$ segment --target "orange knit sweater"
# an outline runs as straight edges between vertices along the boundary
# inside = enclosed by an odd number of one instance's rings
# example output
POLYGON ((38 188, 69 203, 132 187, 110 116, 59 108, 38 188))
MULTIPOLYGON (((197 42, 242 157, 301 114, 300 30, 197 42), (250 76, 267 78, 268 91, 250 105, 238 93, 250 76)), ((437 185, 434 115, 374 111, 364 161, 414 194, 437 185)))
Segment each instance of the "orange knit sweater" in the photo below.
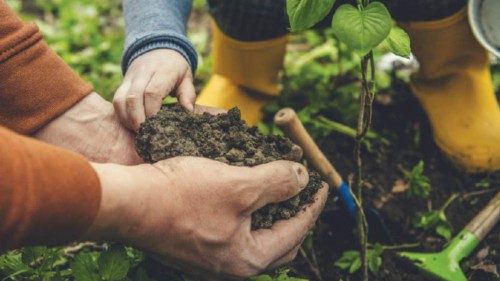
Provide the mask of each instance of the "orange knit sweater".
POLYGON ((93 222, 99 207, 101 193, 99 179, 87 160, 82 156, 38 141, 22 135, 29 135, 63 113, 92 91, 91 87, 80 79, 43 41, 38 28, 33 24, 25 24, 13 13, 4 1, 0 0, 0 252, 18 247, 37 244, 61 244, 78 238, 93 222))

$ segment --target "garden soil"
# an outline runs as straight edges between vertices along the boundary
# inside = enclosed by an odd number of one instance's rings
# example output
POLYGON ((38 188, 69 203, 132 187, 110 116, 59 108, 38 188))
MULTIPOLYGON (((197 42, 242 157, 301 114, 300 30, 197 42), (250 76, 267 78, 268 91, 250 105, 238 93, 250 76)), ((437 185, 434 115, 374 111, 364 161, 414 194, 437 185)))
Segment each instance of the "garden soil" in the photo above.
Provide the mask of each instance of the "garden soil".
MULTIPOLYGON (((288 139, 283 137, 270 135, 263 135, 257 132, 256 128, 248 128, 240 117, 240 112, 236 107, 225 113, 214 115, 207 113, 200 114, 188 113, 179 105, 165 106, 155 115, 149 118, 142 124, 136 137, 136 147, 139 154, 144 160, 151 163, 178 156, 191 156, 208 158, 228 164, 238 166, 254 166, 277 160, 300 160, 300 152, 293 148, 293 143, 288 139)), ((287 219, 296 215, 305 205, 313 202, 315 193, 322 185, 319 174, 310 170, 308 184, 298 195, 286 201, 275 204, 270 204, 258 210, 252 214, 252 229, 271 228, 273 223, 278 220, 287 219)))
MULTIPOLYGON (((364 193, 364 205, 377 209, 385 221, 392 235, 394 245, 417 245, 400 251, 433 252, 442 250, 448 242, 434 233, 415 228, 413 222, 417 213, 439 208, 454 192, 460 195, 446 210, 446 215, 452 228, 452 236, 458 233, 489 201, 500 189, 500 173, 469 174, 453 165, 440 151, 433 142, 430 127, 424 113, 412 95, 407 83, 393 77, 392 89, 380 94, 374 105, 373 130, 388 139, 387 143, 372 141, 369 148, 365 146, 363 151, 364 193), (425 175, 429 177, 432 190, 429 200, 408 197, 405 193, 394 192, 393 188, 401 183, 405 179, 403 170, 411 170, 422 158, 425 164, 425 175)), ((359 272, 352 275, 333 266, 344 250, 357 249, 352 223, 340 217, 333 217, 328 214, 339 208, 333 199, 327 206, 317 226, 312 245, 306 256, 300 255, 290 266, 294 275, 313 280, 319 280, 310 264, 317 264, 322 280, 362 280, 359 272)), ((499 281, 498 274, 489 271, 496 267, 500 272, 500 225, 496 225, 470 256, 461 262, 461 267, 470 281, 499 281)), ((337 133, 318 139, 318 145, 342 175, 349 177, 354 170, 353 151, 353 140, 349 137, 337 133)), ((386 250, 382 256, 382 265, 377 274, 371 274, 370 281, 418 281, 431 280, 417 271, 406 261, 398 257, 395 250, 386 250)), ((273 114, 268 114, 269 121, 273 114)))

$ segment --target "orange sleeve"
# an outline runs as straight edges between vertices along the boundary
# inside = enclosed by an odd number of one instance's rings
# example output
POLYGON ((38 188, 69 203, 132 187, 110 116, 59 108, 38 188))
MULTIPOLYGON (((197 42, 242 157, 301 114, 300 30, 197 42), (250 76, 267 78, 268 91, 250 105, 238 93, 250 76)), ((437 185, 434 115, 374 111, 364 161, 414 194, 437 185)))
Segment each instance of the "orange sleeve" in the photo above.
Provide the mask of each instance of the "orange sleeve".
POLYGON ((4 126, 22 134, 30 134, 60 115, 92 91, 92 87, 83 81, 52 51, 42 39, 42 36, 35 24, 25 24, 19 18, 7 5, 4 1, 0 0, 0 125, 4 126))
POLYGON ((100 183, 97 175, 86 159, 79 155, 15 133, 4 128, 0 127, 0 252, 18 247, 41 244, 48 245, 57 245, 77 239, 86 231, 95 218, 99 207, 101 195, 100 183))

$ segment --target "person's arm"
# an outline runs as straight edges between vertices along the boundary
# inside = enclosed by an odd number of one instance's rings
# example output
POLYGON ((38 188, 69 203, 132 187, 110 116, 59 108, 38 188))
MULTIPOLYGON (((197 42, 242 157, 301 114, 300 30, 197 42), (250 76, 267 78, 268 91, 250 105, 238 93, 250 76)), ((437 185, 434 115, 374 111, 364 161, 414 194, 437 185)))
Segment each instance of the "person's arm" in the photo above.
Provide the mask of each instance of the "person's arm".
POLYGON ((99 209, 101 194, 100 182, 92 167, 86 159, 75 153, 67 151, 15 133, 0 126, 0 252, 18 247, 41 244, 54 245, 76 240, 84 234, 93 222, 99 209))
POLYGON ((19 18, 7 5, 4 1, 0 1, 0 124, 19 133, 26 134, 32 134, 40 128, 62 114, 92 91, 91 86, 84 82, 52 51, 48 47, 42 39, 42 36, 35 24, 25 24, 19 18))
POLYGON ((137 130, 145 118, 155 114, 160 109, 162 101, 168 94, 174 94, 178 97, 179 103, 189 110, 193 110, 194 102, 196 97, 193 82, 193 75, 197 66, 197 54, 185 35, 186 29, 186 24, 191 8, 191 0, 124 0, 123 5, 125 21, 126 37, 122 62, 122 69, 124 74, 124 80, 114 96, 114 107, 121 122, 130 129, 137 130))
POLYGON ((35 25, 23 23, 19 17, 2 1, 0 1, 0 124, 19 133, 32 135, 41 140, 82 154, 92 161, 101 162, 111 162, 123 164, 136 164, 142 162, 134 150, 133 136, 118 120, 114 113, 112 105, 91 91, 91 87, 76 75, 44 42, 41 34, 35 25))
POLYGON ((187 21, 190 13, 192 2, 191 0, 123 0, 123 11, 125 19, 125 27, 126 35, 122 63, 122 69, 125 74, 132 61, 141 55, 150 51, 158 49, 167 49, 174 50, 182 55, 189 64, 193 73, 196 69, 197 65, 197 54, 193 47, 185 35, 187 21))

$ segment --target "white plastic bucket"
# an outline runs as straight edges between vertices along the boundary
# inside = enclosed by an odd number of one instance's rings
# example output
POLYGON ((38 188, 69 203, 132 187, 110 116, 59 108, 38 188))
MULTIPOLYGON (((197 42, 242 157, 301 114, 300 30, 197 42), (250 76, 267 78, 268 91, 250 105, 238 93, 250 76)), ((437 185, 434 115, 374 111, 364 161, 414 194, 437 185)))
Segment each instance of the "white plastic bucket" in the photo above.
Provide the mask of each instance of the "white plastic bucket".
POLYGON ((483 46, 497 57, 500 57, 500 0, 469 0, 468 9, 468 14, 470 25, 475 36, 481 45, 483 46))

